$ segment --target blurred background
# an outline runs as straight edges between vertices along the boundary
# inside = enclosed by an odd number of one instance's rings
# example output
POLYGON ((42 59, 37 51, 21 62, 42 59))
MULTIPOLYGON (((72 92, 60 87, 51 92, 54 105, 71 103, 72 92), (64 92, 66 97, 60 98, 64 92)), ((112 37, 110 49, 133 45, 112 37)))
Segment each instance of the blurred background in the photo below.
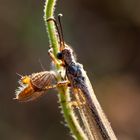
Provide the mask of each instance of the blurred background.
MULTIPOLYGON (((66 42, 72 46, 76 52, 78 60, 83 64, 91 81, 97 96, 119 140, 140 140, 140 56, 140 1, 136 0, 105 0, 73 0, 67 1, 58 0, 56 10, 56 15, 59 13, 63 13, 63 25, 65 38, 66 42)), ((52 91, 42 98, 30 103, 20 103, 11 99, 15 97, 15 89, 19 86, 18 84, 19 76, 15 74, 18 73, 24 75, 33 73, 34 72, 43 71, 39 62, 40 61, 47 71, 50 69, 50 59, 47 53, 48 49, 48 38, 43 19, 43 15, 44 1, 34 0, 0 0, 0 82, 0 140, 54 140, 58 139, 65 140, 72 140, 68 129, 64 125, 64 120, 60 112, 56 91, 52 91)))

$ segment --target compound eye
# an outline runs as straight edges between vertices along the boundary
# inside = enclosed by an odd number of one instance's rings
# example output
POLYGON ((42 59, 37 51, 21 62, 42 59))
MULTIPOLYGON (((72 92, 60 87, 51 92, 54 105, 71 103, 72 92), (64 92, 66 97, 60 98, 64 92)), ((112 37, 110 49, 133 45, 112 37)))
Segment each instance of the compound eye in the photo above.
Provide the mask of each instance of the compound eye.
POLYGON ((57 58, 61 60, 63 57, 62 52, 60 52, 57 54, 57 58))

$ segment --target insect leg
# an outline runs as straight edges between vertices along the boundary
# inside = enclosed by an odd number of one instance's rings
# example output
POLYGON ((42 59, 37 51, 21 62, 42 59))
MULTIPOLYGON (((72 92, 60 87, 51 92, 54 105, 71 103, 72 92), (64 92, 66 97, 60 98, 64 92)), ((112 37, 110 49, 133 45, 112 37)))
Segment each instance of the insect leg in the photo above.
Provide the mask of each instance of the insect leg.
POLYGON ((64 62, 59 62, 54 55, 52 51, 52 49, 51 47, 48 51, 48 53, 50 57, 54 63, 55 64, 59 64, 59 65, 64 67, 65 66, 64 62))
POLYGON ((70 86, 70 82, 68 81, 61 81, 63 82, 59 82, 55 85, 47 86, 42 90, 46 90, 44 91, 51 89, 57 88, 65 86, 70 86))
POLYGON ((79 89, 74 89, 74 91, 75 97, 78 102, 78 104, 79 106, 87 104, 86 103, 86 101, 84 96, 80 94, 80 93, 79 89))
POLYGON ((69 106, 74 108, 78 108, 77 109, 85 105, 86 103, 84 96, 83 99, 81 96, 81 100, 79 100, 79 96, 80 96, 78 92, 78 89, 74 89, 73 87, 73 90, 72 90, 75 97, 76 98, 72 101, 69 101, 69 106))
POLYGON ((83 103, 79 101, 69 101, 69 103, 68 103, 70 107, 78 108, 80 108, 78 107, 83 105, 83 103))
POLYGON ((66 86, 70 86, 70 82, 68 81, 62 81, 58 83, 57 86, 58 87, 66 86))
POLYGON ((51 47, 48 51, 48 53, 50 57, 54 63, 55 64, 60 64, 60 63, 56 58, 52 52, 52 48, 51 47))

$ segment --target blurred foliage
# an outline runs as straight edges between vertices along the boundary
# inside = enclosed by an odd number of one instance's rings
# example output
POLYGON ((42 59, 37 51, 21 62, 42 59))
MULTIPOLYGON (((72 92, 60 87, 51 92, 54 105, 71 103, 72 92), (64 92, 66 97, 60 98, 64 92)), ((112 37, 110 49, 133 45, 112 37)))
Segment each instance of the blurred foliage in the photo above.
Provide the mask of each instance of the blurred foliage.
MULTIPOLYGON (((140 103, 140 87, 139 83, 140 79, 140 30, 140 7, 139 9, 140 1, 136 0, 123 0, 113 1, 109 0, 105 1, 101 0, 77 0, 65 1, 59 0, 56 11, 64 15, 63 19, 64 33, 66 42, 73 46, 79 60, 85 67, 92 82, 95 92, 113 127, 119 139, 120 140, 140 140, 140 113, 139 109, 140 103)), ((18 86, 17 80, 20 78, 16 75, 16 72, 24 75, 34 72, 41 71, 42 69, 38 61, 40 59, 46 70, 50 70, 50 60, 47 54, 48 46, 48 40, 43 19, 43 13, 44 1, 30 0, 15 0, 11 1, 5 0, 0 0, 0 48, 0 61, 1 65, 0 74, 0 115, 0 139, 3 140, 53 140, 59 139, 64 140, 71 140, 71 138, 68 130, 60 123, 63 119, 58 108, 56 91, 52 91, 47 95, 39 100, 29 103, 20 103, 13 100, 15 88, 18 86)))

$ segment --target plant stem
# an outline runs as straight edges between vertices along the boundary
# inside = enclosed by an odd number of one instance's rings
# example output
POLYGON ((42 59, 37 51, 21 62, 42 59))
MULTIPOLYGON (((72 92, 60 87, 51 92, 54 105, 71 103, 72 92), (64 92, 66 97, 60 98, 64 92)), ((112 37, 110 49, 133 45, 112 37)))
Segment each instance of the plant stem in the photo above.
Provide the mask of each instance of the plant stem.
MULTIPOLYGON (((59 89, 58 87, 59 94, 58 94, 60 106, 61 106, 64 117, 66 122, 72 133, 74 138, 78 140, 87 140, 87 138, 81 127, 80 127, 77 119, 74 113, 70 107, 69 104, 70 99, 70 95, 69 91, 67 87, 60 87, 59 89)), ((59 45, 57 37, 56 29, 54 24, 53 21, 51 21, 47 22, 47 19, 51 17, 52 18, 54 13, 54 9, 56 2, 56 0, 46 0, 44 12, 45 13, 44 16, 45 24, 48 32, 49 40, 51 46, 53 50, 54 55, 56 56, 58 52, 59 48, 59 45)), ((56 70, 57 72, 63 69, 61 67, 58 63, 56 66, 56 70)), ((59 74, 57 78, 59 82, 61 80, 61 76, 60 78, 59 74)))

